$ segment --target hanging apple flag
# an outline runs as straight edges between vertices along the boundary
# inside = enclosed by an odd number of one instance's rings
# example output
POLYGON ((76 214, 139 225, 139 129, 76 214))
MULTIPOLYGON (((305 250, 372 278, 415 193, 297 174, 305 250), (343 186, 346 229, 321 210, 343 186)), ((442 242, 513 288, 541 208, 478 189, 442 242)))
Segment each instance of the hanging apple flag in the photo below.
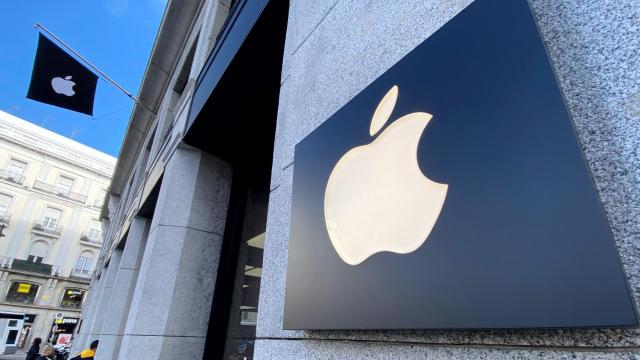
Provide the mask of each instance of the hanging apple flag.
POLYGON ((83 113, 89 115, 93 115, 93 106, 98 76, 42 34, 39 34, 38 46, 27 98, 52 105, 83 113))

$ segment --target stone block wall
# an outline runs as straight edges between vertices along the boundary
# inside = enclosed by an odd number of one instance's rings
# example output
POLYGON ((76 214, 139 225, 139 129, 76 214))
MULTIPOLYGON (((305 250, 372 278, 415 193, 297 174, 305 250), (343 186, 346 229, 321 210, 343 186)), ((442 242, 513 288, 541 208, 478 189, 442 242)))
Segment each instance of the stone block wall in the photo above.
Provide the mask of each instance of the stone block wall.
MULTIPOLYGON (((491 331, 283 331, 282 324, 295 145, 363 89, 473 1, 467 0, 291 0, 284 59, 272 178, 256 346, 256 359, 343 358, 355 359, 420 358, 521 358, 525 357, 610 359, 617 358, 640 358, 640 329, 626 329, 491 331)), ((530 5, 553 66, 608 217, 636 304, 640 299, 640 3, 634 0, 531 0, 530 5)))

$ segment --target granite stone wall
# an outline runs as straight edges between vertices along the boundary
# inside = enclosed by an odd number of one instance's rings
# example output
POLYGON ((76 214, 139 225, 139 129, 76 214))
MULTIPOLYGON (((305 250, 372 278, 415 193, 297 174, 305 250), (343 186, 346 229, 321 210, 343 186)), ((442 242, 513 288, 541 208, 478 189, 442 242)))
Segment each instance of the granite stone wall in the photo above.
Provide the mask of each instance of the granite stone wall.
MULTIPOLYGON (((343 358, 355 359, 416 358, 519 358, 528 357, 563 358, 640 358, 640 329, 626 329, 495 331, 283 331, 282 324, 295 145, 369 84, 468 5, 470 0, 291 0, 283 69, 268 219, 256 347, 256 359, 343 358)), ((531 0, 530 4, 559 81, 612 228, 636 304, 640 298, 640 0, 531 0)))

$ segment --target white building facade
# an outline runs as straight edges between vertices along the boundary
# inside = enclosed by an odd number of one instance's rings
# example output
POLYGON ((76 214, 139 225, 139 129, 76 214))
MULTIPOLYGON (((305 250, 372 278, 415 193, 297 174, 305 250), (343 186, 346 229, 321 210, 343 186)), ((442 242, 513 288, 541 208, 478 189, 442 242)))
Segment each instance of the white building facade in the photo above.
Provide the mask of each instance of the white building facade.
POLYGON ((59 334, 71 334, 79 322, 81 308, 102 244, 102 229, 99 215, 109 184, 115 162, 115 158, 11 115, 0 110, 0 215, 4 234, 0 239, 0 309, 26 315, 19 343, 24 348, 35 337, 57 341, 59 334))

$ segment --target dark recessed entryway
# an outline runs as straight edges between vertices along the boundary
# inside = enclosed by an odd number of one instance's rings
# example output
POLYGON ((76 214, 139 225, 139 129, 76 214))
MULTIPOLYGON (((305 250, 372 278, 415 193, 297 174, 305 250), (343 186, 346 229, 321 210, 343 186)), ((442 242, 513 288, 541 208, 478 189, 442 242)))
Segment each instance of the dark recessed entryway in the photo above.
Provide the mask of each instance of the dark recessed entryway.
POLYGON ((253 355, 267 213, 273 149, 288 10, 288 1, 239 1, 234 4, 220 39, 198 79, 187 130, 184 140, 190 145, 228 161, 233 167, 232 191, 217 275, 204 355, 203 359, 250 359, 253 355), (236 35, 243 32, 248 34, 244 40, 236 35), (228 62, 230 54, 234 57, 228 62))

